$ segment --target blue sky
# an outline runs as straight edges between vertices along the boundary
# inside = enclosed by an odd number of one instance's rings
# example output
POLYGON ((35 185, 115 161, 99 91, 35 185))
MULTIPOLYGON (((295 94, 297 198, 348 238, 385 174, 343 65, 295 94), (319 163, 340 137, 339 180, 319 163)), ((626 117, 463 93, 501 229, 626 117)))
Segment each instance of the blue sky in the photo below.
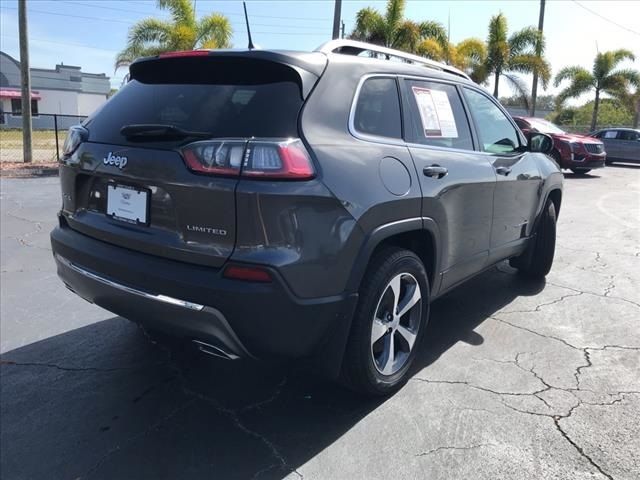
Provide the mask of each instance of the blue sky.
MULTIPOLYGON (((138 20, 151 16, 166 18, 167 14, 157 9, 155 0, 28 0, 31 65, 35 67, 53 68, 56 63, 79 65, 89 73, 105 73, 111 77, 112 85, 117 86, 126 72, 122 69, 114 73, 113 65, 116 52, 124 47, 129 27, 138 20)), ((597 49, 601 51, 620 48, 632 49, 638 58, 633 66, 640 69, 640 1, 547 0, 545 31, 548 47, 547 55, 555 73, 564 66, 577 64, 590 68, 597 49)), ((247 4, 251 21, 254 41, 263 48, 278 48, 311 50, 331 37, 333 0, 287 0, 283 1, 249 0, 247 4)), ((453 42, 469 37, 486 38, 488 22, 491 16, 501 11, 507 16, 510 31, 537 24, 539 0, 436 1, 416 0, 407 2, 405 17, 415 20, 437 20, 446 26, 449 17, 453 42)), ((202 15, 215 11, 228 15, 234 30, 233 47, 246 47, 247 41, 240 1, 196 0, 197 14, 202 15)), ((17 0, 0 0, 0 49, 18 59, 17 0)), ((385 1, 357 1, 343 0, 342 16, 348 34, 353 27, 356 12, 367 5, 384 12, 385 1)), ((501 86, 501 95, 509 94, 508 86, 501 86)))

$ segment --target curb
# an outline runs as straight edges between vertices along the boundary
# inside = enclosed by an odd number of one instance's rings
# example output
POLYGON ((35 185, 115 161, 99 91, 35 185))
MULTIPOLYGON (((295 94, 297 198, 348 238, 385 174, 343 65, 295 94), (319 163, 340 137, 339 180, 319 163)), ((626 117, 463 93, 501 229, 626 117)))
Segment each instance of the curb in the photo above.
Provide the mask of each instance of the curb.
POLYGON ((42 167, 40 168, 20 168, 1 170, 0 173, 0 177, 5 178, 32 178, 49 177, 58 176, 59 172, 58 167, 42 167))

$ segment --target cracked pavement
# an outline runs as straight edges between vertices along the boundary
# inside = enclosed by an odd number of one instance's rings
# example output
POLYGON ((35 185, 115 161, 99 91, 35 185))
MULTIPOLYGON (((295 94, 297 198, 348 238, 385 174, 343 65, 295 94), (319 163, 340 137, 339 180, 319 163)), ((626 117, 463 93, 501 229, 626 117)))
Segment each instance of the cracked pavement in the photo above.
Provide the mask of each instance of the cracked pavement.
POLYGON ((58 179, 1 179, 0 418, 0 477, 8 479, 156 479, 160 478, 289 479, 485 478, 640 479, 640 169, 612 166, 585 177, 567 175, 554 266, 544 285, 524 281, 504 262, 435 302, 426 338, 411 381, 397 394, 387 399, 364 399, 311 375, 303 366, 224 362, 160 343, 132 324, 74 296, 56 279, 48 238, 59 202, 58 179))

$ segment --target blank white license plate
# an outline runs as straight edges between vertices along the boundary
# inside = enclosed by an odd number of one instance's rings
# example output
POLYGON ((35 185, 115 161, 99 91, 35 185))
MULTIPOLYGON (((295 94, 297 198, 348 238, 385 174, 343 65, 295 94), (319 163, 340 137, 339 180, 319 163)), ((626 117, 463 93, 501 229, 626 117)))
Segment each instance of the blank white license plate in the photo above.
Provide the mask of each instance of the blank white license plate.
POLYGON ((148 224, 148 191, 137 189, 133 187, 122 185, 108 185, 107 192, 107 215, 111 216, 116 219, 136 224, 140 223, 144 224, 148 224))

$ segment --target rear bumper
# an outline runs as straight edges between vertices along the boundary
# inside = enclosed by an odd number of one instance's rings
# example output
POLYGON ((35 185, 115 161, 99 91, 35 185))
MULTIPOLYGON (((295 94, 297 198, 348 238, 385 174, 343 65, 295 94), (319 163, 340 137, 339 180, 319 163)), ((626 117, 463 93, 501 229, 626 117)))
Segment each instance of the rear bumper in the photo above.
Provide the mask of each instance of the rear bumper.
POLYGON ((271 271, 274 281, 270 283, 253 283, 224 279, 220 269, 180 262, 140 253, 97 240, 72 230, 63 223, 51 232, 51 241, 59 277, 73 291, 83 298, 125 318, 176 336, 202 341, 220 348, 236 357, 300 357, 313 356, 329 343, 346 341, 346 335, 357 299, 357 295, 349 295, 310 299, 298 299, 289 291, 276 270, 271 271))

